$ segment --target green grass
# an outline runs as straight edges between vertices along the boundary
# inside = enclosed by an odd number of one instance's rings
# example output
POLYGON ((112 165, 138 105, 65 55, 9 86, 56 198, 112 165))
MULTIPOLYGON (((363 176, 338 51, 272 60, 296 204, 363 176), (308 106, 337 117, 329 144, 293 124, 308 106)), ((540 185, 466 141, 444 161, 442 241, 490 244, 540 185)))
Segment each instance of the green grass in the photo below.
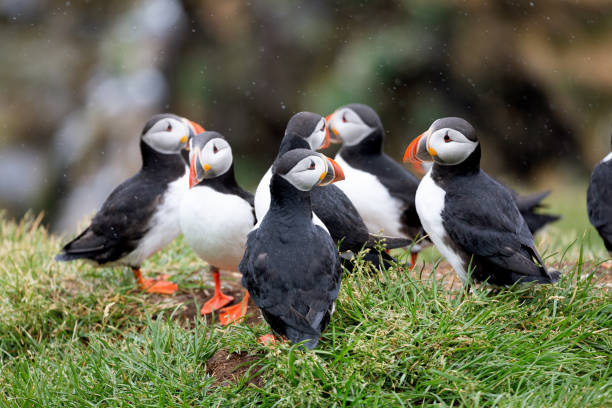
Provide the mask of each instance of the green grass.
MULTIPOLYGON (((53 259, 61 240, 48 234, 31 216, 17 223, 0 220, 0 406, 15 407, 152 406, 270 407, 321 406, 402 406, 597 407, 610 406, 612 399, 612 295, 597 284, 596 264, 606 256, 593 238, 583 249, 581 233, 576 242, 560 244, 552 236, 568 234, 552 227, 540 240, 551 263, 564 259, 563 279, 557 286, 523 287, 494 293, 480 288, 463 300, 434 279, 418 280, 419 270, 411 272, 398 266, 372 276, 363 265, 354 275, 345 278, 334 317, 317 349, 310 353, 284 343, 267 349, 255 340, 269 331, 264 323, 221 328, 197 318, 186 321, 181 315, 182 303, 192 302, 188 296, 167 299, 134 291, 131 275, 122 269, 97 269, 79 262, 57 264, 53 259), (236 382, 221 383, 209 373, 208 360, 220 350, 254 356, 257 362, 236 382)), ((180 239, 144 265, 148 273, 169 272, 187 294, 196 294, 204 288, 200 262, 180 239)), ((436 259, 434 251, 427 256, 436 259)))

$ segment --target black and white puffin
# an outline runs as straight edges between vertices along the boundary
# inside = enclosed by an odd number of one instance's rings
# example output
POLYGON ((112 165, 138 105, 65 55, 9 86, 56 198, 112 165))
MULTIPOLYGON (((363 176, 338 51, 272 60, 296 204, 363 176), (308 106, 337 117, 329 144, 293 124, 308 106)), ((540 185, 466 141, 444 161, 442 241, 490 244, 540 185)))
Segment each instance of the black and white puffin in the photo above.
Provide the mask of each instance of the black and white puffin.
POLYGON ((316 347, 321 333, 329 323, 339 291, 342 276, 340 259, 334 241, 326 229, 314 222, 310 197, 311 190, 343 179, 342 169, 332 160, 321 154, 308 149, 294 149, 286 153, 274 162, 270 184, 271 198, 270 208, 257 228, 248 234, 245 254, 239 267, 243 275, 242 284, 249 292, 274 332, 294 343, 306 341, 305 346, 309 349, 316 347))
POLYGON ((589 219, 591 223, 597 230, 603 241, 606 248, 612 258, 612 151, 595 167, 592 173, 587 193, 587 206, 589 219))
POLYGON ((180 208, 180 225, 185 239, 197 255, 209 264, 214 277, 215 289, 213 297, 204 304, 201 311, 202 316, 220 310, 219 321, 224 325, 237 320, 246 314, 249 296, 247 292, 239 304, 223 309, 222 308, 233 301, 233 297, 223 294, 221 290, 219 270, 238 271, 238 266, 244 253, 247 235, 256 223, 253 204, 253 195, 240 187, 235 180, 232 150, 230 145, 220 133, 208 131, 191 138, 189 142, 190 162, 189 190, 183 198, 180 208))
POLYGON ((144 260, 171 242, 180 232, 179 220, 178 216, 181 199, 188 189, 188 167, 180 152, 185 148, 189 136, 202 129, 200 125, 175 115, 166 113, 153 116, 145 125, 141 135, 140 145, 142 160, 142 167, 139 172, 119 185, 108 197, 85 230, 66 245, 56 257, 57 261, 68 261, 78 259, 83 259, 91 261, 98 265, 123 265, 131 267, 135 278, 140 288, 150 293, 172 294, 178 290, 177 284, 167 281, 167 275, 160 276, 156 279, 144 279, 139 268, 144 260))
POLYGON ((555 283, 559 278, 559 272, 548 270, 535 247, 532 234, 517 207, 510 191, 480 169, 481 147, 474 129, 465 119, 449 117, 436 120, 427 131, 412 142, 406 151, 403 161, 434 161, 433 167, 422 179, 416 194, 416 208, 424 228, 440 252, 449 262, 462 281, 467 282, 470 263, 472 267, 471 281, 486 282, 493 285, 505 286, 520 282, 555 283))
MULTIPOLYGON (((374 267, 378 267, 381 259, 388 262, 393 260, 386 252, 379 253, 375 250, 376 242, 383 240, 387 248, 391 249, 409 245, 411 241, 401 238, 394 238, 368 234, 368 230, 357 210, 349 198, 336 185, 328 185, 311 190, 311 200, 315 223, 328 230, 335 242, 340 243, 340 252, 350 251, 355 254, 365 247, 370 249, 363 259, 373 263, 374 267)), ((277 159, 290 150, 299 148, 315 150, 326 148, 329 144, 329 135, 327 131, 325 119, 320 115, 309 112, 299 112, 290 118, 283 138, 281 142, 277 159)), ((255 208, 258 220, 262 221, 270 205, 270 182, 272 175, 272 166, 260 181, 255 194, 255 208)))
MULTIPOLYGON (((346 180, 336 185, 347 195, 359 212, 370 233, 383 234, 391 236, 408 238, 413 241, 424 237, 423 231, 415 206, 415 194, 420 181, 400 164, 384 153, 383 146, 384 131, 382 123, 378 115, 371 107, 361 104, 351 104, 340 107, 326 118, 331 135, 331 142, 344 143, 335 158, 345 172, 346 180)), ((426 241, 422 241, 413 246, 413 266, 416 260, 416 255, 426 241)))

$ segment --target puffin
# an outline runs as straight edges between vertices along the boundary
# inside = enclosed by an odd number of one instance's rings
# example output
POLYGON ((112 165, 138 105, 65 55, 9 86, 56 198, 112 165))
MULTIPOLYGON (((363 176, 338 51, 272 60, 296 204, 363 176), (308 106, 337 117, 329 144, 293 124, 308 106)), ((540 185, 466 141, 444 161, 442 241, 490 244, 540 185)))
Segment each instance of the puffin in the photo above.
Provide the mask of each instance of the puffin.
MULTIPOLYGON (((344 258, 348 254, 355 254, 365 248, 369 249, 365 255, 364 260, 371 262, 375 269, 379 267, 382 259, 387 265, 394 261, 392 257, 384 251, 379 254, 376 250, 377 242, 383 242, 388 249, 399 248, 409 245, 411 241, 401 237, 392 237, 370 234, 361 216, 347 195, 335 185, 331 184, 314 189, 311 193, 311 199, 314 222, 329 231, 334 241, 338 244, 344 258)), ((276 160, 289 151, 298 148, 316 150, 323 149, 329 146, 329 133, 327 129, 325 118, 320 115, 309 112, 299 112, 291 117, 288 122, 284 136, 281 142, 276 160)), ((271 202, 270 183, 272 176, 272 167, 270 167, 259 183, 255 195, 255 208, 257 219, 261 222, 268 210, 271 202)), ((348 268, 352 268, 352 264, 348 264, 348 268)))
POLYGON ((596 165, 592 173, 587 193, 587 204, 588 216, 591 223, 596 229, 603 240, 604 244, 612 258, 612 152, 610 152, 600 163, 596 165))
POLYGON ((170 243, 180 232, 178 213, 181 200, 188 189, 188 167, 181 152, 185 149, 189 136, 203 129, 199 124, 170 113, 153 115, 146 123, 141 133, 140 144, 142 166, 138 173, 126 180, 113 190, 92 219, 90 225, 75 238, 67 243, 56 257, 56 261, 70 261, 78 259, 90 261, 99 266, 123 265, 131 268, 139 288, 149 293, 172 294, 178 290, 178 285, 167 280, 168 275, 161 275, 154 279, 145 279, 139 269, 143 261, 170 243))
POLYGON ((246 314, 249 296, 248 291, 239 304, 222 309, 233 301, 233 297, 224 294, 221 289, 220 278, 220 270, 238 271, 238 266, 244 253, 248 233, 254 226, 256 220, 254 210, 253 195, 239 186, 235 177, 232 150, 230 145, 221 133, 210 131, 206 131, 191 138, 189 142, 190 163, 189 180, 189 190, 182 199, 179 212, 180 226, 186 241, 198 256, 207 262, 213 275, 215 286, 213 297, 204 304, 201 310, 202 315, 210 314, 214 311, 220 311, 219 320, 222 325, 236 322, 246 314))
MULTIPOLYGON (((248 291, 274 333, 295 343, 304 342, 304 346, 309 350, 316 347, 322 332, 329 323, 339 291, 342 276, 341 261, 334 240, 327 229, 314 220, 310 192, 343 179, 343 172, 336 162, 320 153, 307 149, 292 149, 273 162, 272 175, 269 187, 271 195, 270 207, 258 227, 248 234, 245 252, 238 269, 243 273, 242 284, 248 291)), ((266 342, 268 336, 262 336, 261 341, 266 342)))
POLYGON ((496 286, 508 286, 518 283, 533 282, 543 284, 558 282, 560 272, 547 269, 535 246, 533 237, 509 190, 480 170, 481 147, 474 128, 466 120, 456 117, 448 117, 435 120, 428 130, 415 139, 405 151, 404 161, 433 161, 433 166, 422 179, 418 187, 415 198, 416 208, 424 229, 443 256, 447 259, 463 283, 484 282, 496 286), (467 275, 471 266, 471 276, 467 275))
POLYGON ((331 143, 343 143, 335 158, 345 172, 346 180, 336 184, 350 199, 365 222, 369 232, 407 238, 417 243, 412 247, 412 265, 416 262, 417 255, 423 246, 430 243, 424 238, 424 232, 415 207, 415 194, 420 181, 400 164, 383 152, 384 131, 382 122, 376 112, 367 105, 354 103, 340 107, 326 118, 331 135, 331 143))

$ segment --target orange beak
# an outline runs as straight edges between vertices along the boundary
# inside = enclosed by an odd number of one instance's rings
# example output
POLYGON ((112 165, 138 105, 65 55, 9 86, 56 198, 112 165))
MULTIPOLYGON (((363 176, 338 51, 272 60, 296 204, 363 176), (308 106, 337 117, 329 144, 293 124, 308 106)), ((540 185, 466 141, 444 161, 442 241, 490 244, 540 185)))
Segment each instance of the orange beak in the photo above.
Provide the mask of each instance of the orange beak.
POLYGON ((197 123, 190 120, 188 120, 195 132, 195 134, 199 134, 204 132, 205 130, 202 126, 197 123))
POLYGON ((343 171, 339 164, 332 159, 326 156, 322 155, 327 161, 327 172, 322 176, 320 181, 318 185, 320 186, 324 186, 346 179, 343 171))
POLYGON ((198 158, 194 154, 193 158, 190 163, 189 180, 189 188, 191 189, 194 185, 198 184, 198 182, 196 172, 196 160, 198 160, 198 158))
POLYGON ((330 123, 335 113, 334 111, 333 113, 329 115, 325 118, 327 125, 326 129, 327 135, 331 143, 337 144, 342 143, 342 139, 338 137, 337 131, 336 131, 330 127, 330 123))
POLYGON ((413 140, 410 144, 406 150, 403 158, 403 162, 408 162, 412 163, 413 167, 421 174, 425 172, 423 167, 421 163, 424 161, 430 161, 432 157, 427 147, 427 140, 429 136, 429 131, 426 131, 413 140))

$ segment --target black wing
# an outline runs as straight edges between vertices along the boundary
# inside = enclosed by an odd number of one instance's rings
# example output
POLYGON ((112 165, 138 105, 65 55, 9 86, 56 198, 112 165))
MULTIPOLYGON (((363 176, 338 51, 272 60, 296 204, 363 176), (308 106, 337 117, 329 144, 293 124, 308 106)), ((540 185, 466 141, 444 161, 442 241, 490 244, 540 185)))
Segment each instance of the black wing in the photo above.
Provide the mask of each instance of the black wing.
POLYGON ((56 259, 62 261, 84 258, 94 261, 100 264, 116 261, 136 248, 139 241, 148 230, 150 220, 161 200, 166 186, 157 182, 141 172, 119 185, 114 191, 113 191, 93 218, 89 226, 73 240, 66 244, 56 259))
POLYGON ((335 246, 325 231, 319 227, 313 227, 310 233, 302 234, 309 240, 291 240, 283 242, 282 237, 269 233, 263 225, 249 234, 245 254, 239 268, 243 275, 242 282, 274 331, 295 343, 307 340, 306 347, 311 349, 316 346, 321 332, 329 322, 333 306, 339 290, 341 277, 340 261, 335 246))
POLYGON ((596 228, 603 240, 608 251, 612 252, 612 161, 599 163, 593 171, 587 193, 587 206, 589 219, 592 225, 596 228))
POLYGON ((510 193, 507 189, 481 171, 477 176, 466 178, 447 192, 442 216, 444 226, 451 239, 469 255, 474 255, 477 264, 481 261, 482 266, 486 271, 475 271, 480 275, 485 274, 491 278, 491 283, 502 282, 507 285, 518 280, 550 282, 551 278, 547 271, 541 258, 534 245, 533 238, 510 193))

